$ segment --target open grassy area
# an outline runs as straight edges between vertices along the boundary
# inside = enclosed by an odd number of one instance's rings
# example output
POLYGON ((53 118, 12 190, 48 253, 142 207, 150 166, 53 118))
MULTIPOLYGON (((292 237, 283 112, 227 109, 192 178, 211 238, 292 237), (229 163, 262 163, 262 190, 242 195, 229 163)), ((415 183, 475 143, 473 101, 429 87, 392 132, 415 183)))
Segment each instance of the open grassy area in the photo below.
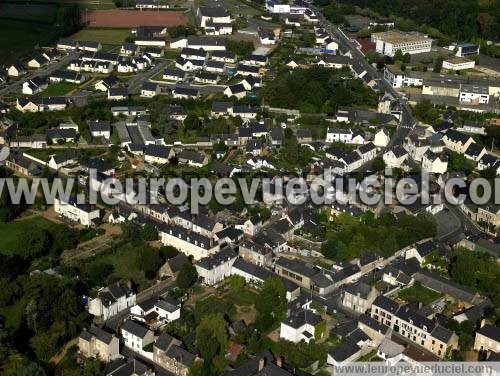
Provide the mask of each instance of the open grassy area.
POLYGON ((421 302, 425 304, 429 304, 439 298, 441 294, 433 290, 427 288, 422 285, 418 282, 416 282, 410 287, 406 288, 402 290, 398 293, 398 297, 408 302, 408 303, 415 302, 421 302))
POLYGON ((31 230, 29 229, 36 227, 45 229, 49 229, 56 224, 41 216, 34 217, 6 223, 0 223, 0 252, 7 254, 12 254, 19 241, 24 237, 22 236, 31 230))
POLYGON ((57 39, 56 31, 51 25, 6 19, 0 19, 0 64, 10 64, 19 60, 22 56, 30 54, 36 45, 43 46, 48 45, 57 39))
POLYGON ((148 282, 143 272, 137 266, 136 259, 136 255, 139 249, 131 244, 127 244, 119 247, 116 251, 108 251, 98 256, 94 260, 101 262, 111 264, 114 268, 114 272, 111 274, 110 279, 117 279, 125 281, 132 280, 137 284, 140 291, 150 286, 152 282, 148 282))
POLYGON ((99 42, 106 45, 121 45, 128 36, 130 36, 130 29, 100 28, 85 28, 70 37, 73 39, 78 40, 85 40, 99 42))
POLYGON ((65 82, 61 82, 49 85, 47 89, 42 92, 39 96, 43 97, 62 96, 63 96, 78 88, 78 85, 76 84, 65 82))
POLYGON ((57 155, 66 153, 69 149, 57 149, 48 148, 44 149, 31 149, 25 153, 29 155, 39 159, 43 161, 47 162, 49 161, 51 156, 55 154, 57 155))

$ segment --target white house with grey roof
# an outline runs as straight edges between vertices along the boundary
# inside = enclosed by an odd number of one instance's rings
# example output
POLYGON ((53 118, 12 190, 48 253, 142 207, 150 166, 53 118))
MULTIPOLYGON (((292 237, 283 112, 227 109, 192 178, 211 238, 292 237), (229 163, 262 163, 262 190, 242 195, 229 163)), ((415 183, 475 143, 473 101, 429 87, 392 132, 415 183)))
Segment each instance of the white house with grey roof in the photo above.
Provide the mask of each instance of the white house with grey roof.
POLYGON ((151 144, 147 145, 144 154, 145 161, 149 163, 163 164, 168 163, 171 158, 175 155, 174 151, 170 146, 160 145, 151 144))
POLYGON ((378 295, 379 294, 376 288, 360 281, 353 284, 348 284, 343 287, 342 298, 342 305, 356 312, 363 313, 369 310, 373 302, 378 295))
POLYGON ((93 315, 103 320, 106 320, 119 313, 136 304, 136 294, 131 289, 126 286, 123 286, 116 283, 98 291, 96 298, 90 300, 88 304, 88 312, 93 315))
POLYGON ((302 341, 308 343, 312 340, 320 340, 324 335, 325 328, 322 329, 320 324, 325 323, 322 317, 311 310, 307 309, 300 309, 302 310, 292 311, 289 315, 280 325, 280 338, 295 343, 302 341))
POLYGON ((180 318, 180 312, 181 306, 179 302, 169 297, 161 298, 154 296, 153 297, 131 307, 130 310, 131 315, 137 320, 143 322, 155 322, 166 323, 174 321, 180 318))
POLYGON ((231 275, 232 266, 237 257, 236 253, 231 248, 227 248, 215 254, 200 259, 195 265, 197 271, 204 284, 211 286, 220 282, 231 275))
POLYGON ((121 327, 121 336, 126 347, 127 347, 138 353, 142 353, 144 347, 154 342, 154 333, 146 326, 135 321, 128 319, 123 324, 121 327))
POLYGON ((390 327, 394 332, 398 333, 414 343, 428 350, 441 359, 445 358, 448 349, 458 349, 458 336, 452 331, 446 328, 437 322, 422 315, 407 305, 401 306, 393 300, 381 295, 376 298, 371 308, 371 317, 380 322, 390 327))
POLYGON ((160 238, 163 245, 169 245, 174 247, 188 256, 193 256, 194 260, 199 260, 203 258, 216 253, 219 252, 219 244, 211 238, 204 236, 193 231, 177 225, 164 225, 159 227, 160 238))

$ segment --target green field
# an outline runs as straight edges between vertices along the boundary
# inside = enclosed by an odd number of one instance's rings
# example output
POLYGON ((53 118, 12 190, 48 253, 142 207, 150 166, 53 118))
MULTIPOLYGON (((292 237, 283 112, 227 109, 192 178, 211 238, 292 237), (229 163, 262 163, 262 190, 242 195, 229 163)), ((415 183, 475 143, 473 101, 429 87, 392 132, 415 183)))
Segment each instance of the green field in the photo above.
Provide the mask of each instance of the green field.
POLYGON ((104 45, 121 45, 128 36, 130 36, 130 29, 100 28, 86 28, 71 36, 72 39, 79 40, 85 40, 99 42, 104 45))
POLYGON ((73 90, 77 88, 78 88, 78 84, 76 84, 65 82, 60 82, 58 83, 50 84, 47 89, 42 92, 38 95, 42 97, 63 96, 69 93, 73 90))
POLYGON ((148 283, 144 275, 144 272, 137 267, 136 259, 136 255, 139 249, 131 244, 127 244, 119 247, 116 251, 112 252, 107 251, 100 255, 96 256, 95 260, 113 265, 114 271, 110 277, 111 279, 132 280, 137 284, 139 289, 142 290, 147 287, 152 283, 148 283))
POLYGON ((40 216, 6 223, 0 223, 0 252, 8 255, 13 253, 20 239, 22 239, 24 234, 30 231, 30 229, 36 227, 44 229, 49 229, 56 224, 40 216))
POLYGON ((22 57, 31 53, 35 45, 45 46, 57 39, 57 32, 51 25, 6 19, 0 19, 0 64, 10 64, 17 61, 22 57))
POLYGON ((406 288, 402 290, 398 293, 398 297, 410 303, 415 302, 421 302, 425 304, 429 304, 438 299, 441 295, 441 294, 433 290, 427 288, 422 285, 418 282, 416 282, 410 287, 406 288))

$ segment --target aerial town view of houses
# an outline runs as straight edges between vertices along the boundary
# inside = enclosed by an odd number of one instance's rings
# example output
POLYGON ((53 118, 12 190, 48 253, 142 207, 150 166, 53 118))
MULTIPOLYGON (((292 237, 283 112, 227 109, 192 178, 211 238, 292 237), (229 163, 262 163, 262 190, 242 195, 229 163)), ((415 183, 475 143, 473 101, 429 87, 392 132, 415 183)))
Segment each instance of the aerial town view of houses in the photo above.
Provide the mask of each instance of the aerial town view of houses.
MULTIPOLYGON (((110 376, 331 375, 347 364, 419 365, 431 362, 466 362, 489 365, 500 361, 500 198, 494 185, 500 173, 500 1, 452 0, 30 0, 4 0, 0 5, 0 375, 110 376), (213 194, 223 191, 216 182, 223 179, 235 182, 267 181, 254 189, 254 199, 246 201, 244 188, 239 184, 230 203, 222 203, 213 196, 193 207, 192 201, 172 202, 166 196, 208 192, 190 182, 200 179, 214 185, 213 194), (289 196, 281 187, 298 178, 310 185, 326 175, 353 180, 353 196, 345 179, 322 192, 338 199, 319 204, 295 188, 289 196), (68 197, 47 201, 40 186, 31 199, 14 197, 11 185, 43 181, 48 184, 76 182, 68 197), (391 181, 412 181, 416 200, 365 202, 357 198, 379 192, 391 181), (107 180, 124 183, 131 177, 133 194, 146 190, 149 200, 136 202, 110 189, 107 180), (144 186, 150 178, 179 179, 186 185, 144 186), (465 196, 460 202, 421 199, 428 190, 433 198, 465 196), (87 200, 95 189, 115 200, 87 200), (382 185, 367 188, 362 182, 374 176, 382 185), (464 185, 445 189, 451 179, 460 180, 464 185)), ((395 186, 384 190, 384 198, 398 198, 395 186)))

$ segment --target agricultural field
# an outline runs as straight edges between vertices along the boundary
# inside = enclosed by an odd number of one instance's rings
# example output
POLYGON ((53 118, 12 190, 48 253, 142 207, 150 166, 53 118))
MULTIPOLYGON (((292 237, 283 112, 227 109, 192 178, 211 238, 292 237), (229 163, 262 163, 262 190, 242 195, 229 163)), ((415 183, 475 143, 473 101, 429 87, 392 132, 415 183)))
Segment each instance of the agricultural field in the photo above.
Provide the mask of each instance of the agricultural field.
POLYGON ((85 28, 70 37, 73 39, 78 40, 83 40, 99 42, 104 45, 121 45, 130 34, 130 29, 110 28, 85 28))

